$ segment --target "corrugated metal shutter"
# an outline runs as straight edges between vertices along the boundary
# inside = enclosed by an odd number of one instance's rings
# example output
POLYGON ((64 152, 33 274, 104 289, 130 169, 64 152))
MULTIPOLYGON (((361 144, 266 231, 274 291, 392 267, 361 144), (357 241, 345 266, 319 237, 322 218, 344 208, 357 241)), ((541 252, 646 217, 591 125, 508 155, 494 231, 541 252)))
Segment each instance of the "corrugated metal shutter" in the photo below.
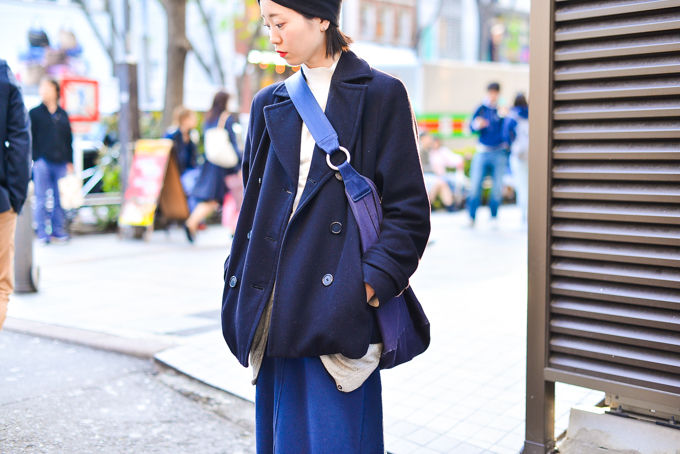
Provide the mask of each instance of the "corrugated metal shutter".
POLYGON ((550 256, 549 368, 680 395, 680 0, 559 0, 555 3, 551 187, 550 256))

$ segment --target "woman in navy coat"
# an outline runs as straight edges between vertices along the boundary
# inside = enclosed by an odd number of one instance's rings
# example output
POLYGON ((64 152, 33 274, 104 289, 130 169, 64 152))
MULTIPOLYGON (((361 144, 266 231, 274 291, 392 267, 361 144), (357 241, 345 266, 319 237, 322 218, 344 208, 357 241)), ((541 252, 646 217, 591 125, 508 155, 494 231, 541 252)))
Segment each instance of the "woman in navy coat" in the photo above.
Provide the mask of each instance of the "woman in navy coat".
MULTIPOLYGON (((222 313, 223 333, 228 346, 243 366, 253 365, 253 382, 256 386, 256 430, 258 454, 317 453, 384 453, 380 373, 378 367, 382 346, 375 315, 376 307, 405 291, 428 241, 430 209, 417 147, 417 127, 405 87, 399 80, 372 68, 348 49, 351 40, 339 31, 340 0, 260 0, 262 16, 277 52, 292 66, 300 65, 308 85, 337 133, 340 144, 349 150, 352 167, 375 183, 381 195, 384 214, 380 239, 362 256, 358 226, 348 207, 341 176, 326 165, 326 154, 317 147, 294 106, 283 82, 262 89, 253 100, 243 162, 244 199, 229 258, 226 262, 222 313)), ((336 165, 346 159, 343 153, 334 153, 332 160, 336 165)))
MULTIPOLYGON (((200 173, 190 194, 192 198, 198 202, 185 223, 185 230, 188 240, 193 243, 195 234, 200 224, 221 205, 228 190, 238 194, 240 200, 241 188, 240 181, 236 181, 232 188, 228 187, 228 183, 234 181, 233 177, 237 178, 240 171, 240 158, 238 164, 232 168, 224 168, 216 165, 206 160, 201 167, 200 173)), ((226 92, 218 92, 214 97, 212 107, 207 113, 204 128, 205 130, 217 127, 221 116, 226 113, 229 96, 226 92)), ((239 158, 240 154, 235 134, 233 130, 234 120, 229 116, 223 126, 228 132, 230 141, 239 158)))

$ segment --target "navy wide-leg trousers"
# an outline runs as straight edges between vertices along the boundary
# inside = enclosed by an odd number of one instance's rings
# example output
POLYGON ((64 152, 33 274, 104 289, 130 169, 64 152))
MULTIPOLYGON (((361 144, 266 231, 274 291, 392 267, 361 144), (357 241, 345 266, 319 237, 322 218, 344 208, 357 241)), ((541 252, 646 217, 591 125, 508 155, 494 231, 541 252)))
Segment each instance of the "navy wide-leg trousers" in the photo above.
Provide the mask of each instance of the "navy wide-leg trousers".
POLYGON ((355 391, 347 393, 337 390, 335 382, 325 369, 319 358, 306 358, 294 359, 265 357, 258 378, 256 389, 256 438, 258 454, 384 454, 382 402, 380 373, 378 369, 355 391))

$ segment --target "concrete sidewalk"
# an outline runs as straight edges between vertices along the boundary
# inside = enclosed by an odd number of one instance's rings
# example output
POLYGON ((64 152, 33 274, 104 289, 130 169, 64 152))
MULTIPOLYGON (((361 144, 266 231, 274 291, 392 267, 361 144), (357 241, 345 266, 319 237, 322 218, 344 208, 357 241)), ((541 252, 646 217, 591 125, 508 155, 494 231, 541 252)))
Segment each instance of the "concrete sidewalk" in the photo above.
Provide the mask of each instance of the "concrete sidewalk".
MULTIPOLYGON (((488 210, 481 209, 475 229, 468 228, 466 214, 434 214, 432 240, 412 284, 432 323, 432 344, 428 351, 410 363, 383 373, 386 449, 396 454, 421 453, 516 454, 524 443, 527 246, 526 232, 519 224, 519 212, 512 207, 502 207, 499 226, 490 226, 488 210)), ((36 257, 41 267, 42 279, 40 294, 12 296, 8 315, 13 318, 109 334, 146 345, 153 343, 157 359, 195 378, 252 401, 255 389, 250 385, 250 371, 241 367, 229 352, 221 336, 219 313, 221 301, 223 263, 229 251, 229 235, 221 227, 211 227, 199 237, 195 245, 188 245, 182 231, 155 232, 150 243, 118 240, 113 234, 75 238, 70 245, 36 248, 36 257)), ((569 386, 557 385, 557 432, 566 429, 569 408, 574 404, 595 404, 603 394, 569 386)), ((10 319, 7 327, 20 322, 10 319)))

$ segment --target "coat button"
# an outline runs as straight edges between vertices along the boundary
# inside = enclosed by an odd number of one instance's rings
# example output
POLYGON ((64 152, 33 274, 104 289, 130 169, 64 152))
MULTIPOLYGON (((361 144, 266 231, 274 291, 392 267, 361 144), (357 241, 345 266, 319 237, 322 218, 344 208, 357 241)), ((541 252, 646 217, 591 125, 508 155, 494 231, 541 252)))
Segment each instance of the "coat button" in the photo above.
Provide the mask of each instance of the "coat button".
POLYGON ((230 279, 229 284, 231 288, 232 288, 236 287, 238 280, 236 276, 232 276, 230 279))
POLYGON ((331 274, 327 274, 323 276, 322 282, 324 286, 329 286, 332 284, 333 280, 333 276, 331 274))
POLYGON ((343 178, 340 172, 338 170, 335 174, 336 179, 340 181, 343 181, 343 178))
POLYGON ((247 239, 250 239, 251 237, 252 230, 250 230, 247 234, 247 239))
POLYGON ((338 235, 336 234, 340 234, 342 230, 342 224, 339 222, 333 222, 330 227, 332 233, 338 235))
POLYGON ((262 178, 258 178, 258 184, 261 184, 262 182, 262 178))

